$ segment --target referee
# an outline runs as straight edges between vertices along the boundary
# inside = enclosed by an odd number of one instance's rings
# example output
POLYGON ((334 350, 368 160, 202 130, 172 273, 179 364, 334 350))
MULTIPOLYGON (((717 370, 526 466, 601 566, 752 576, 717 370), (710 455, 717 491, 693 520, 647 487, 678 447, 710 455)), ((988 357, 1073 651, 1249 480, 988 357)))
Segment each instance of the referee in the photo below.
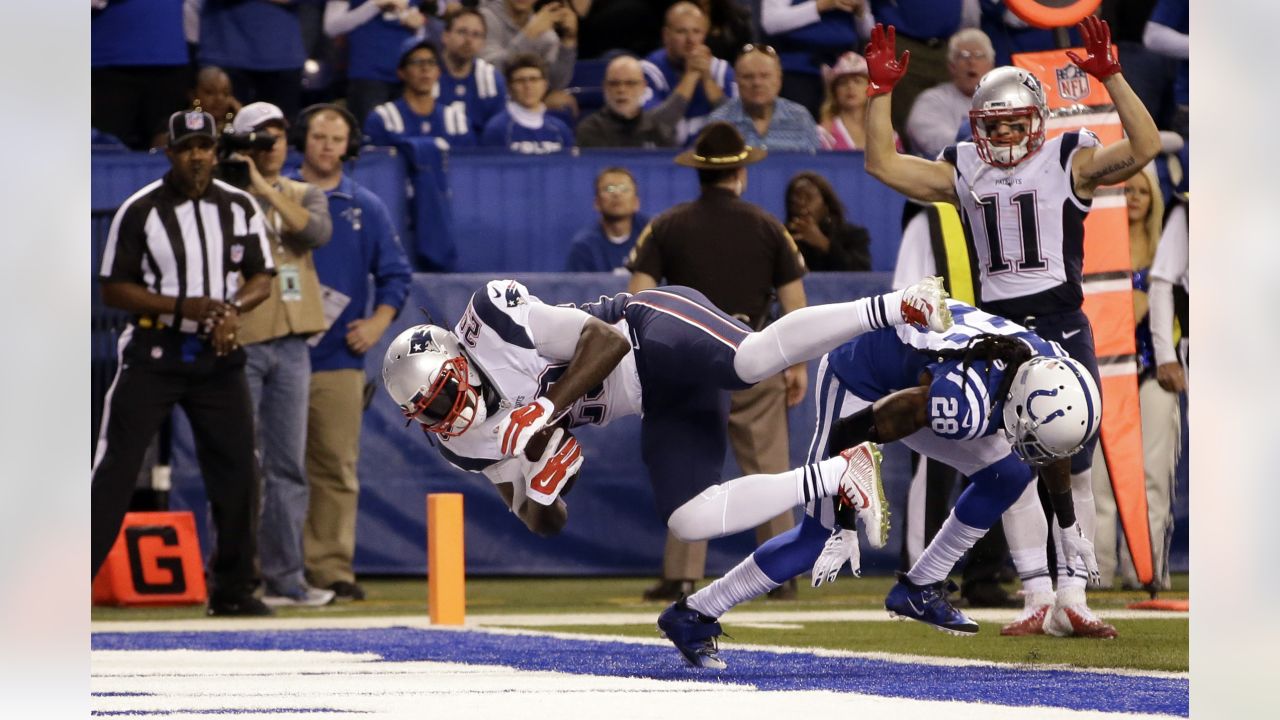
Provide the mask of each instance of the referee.
POLYGON ((169 118, 167 156, 172 167, 165 176, 134 193, 116 213, 110 228, 100 273, 104 303, 135 315, 119 339, 119 369, 108 393, 92 471, 92 572, 96 575, 119 532, 147 445, 175 403, 182 406, 190 421, 215 528, 216 546, 210 559, 208 615, 267 615, 272 611, 254 597, 256 553, 255 516, 257 506, 252 409, 244 370, 245 356, 237 342, 238 317, 267 298, 274 269, 261 215, 250 195, 211 177, 216 163, 214 117, 198 110, 176 112, 169 118))

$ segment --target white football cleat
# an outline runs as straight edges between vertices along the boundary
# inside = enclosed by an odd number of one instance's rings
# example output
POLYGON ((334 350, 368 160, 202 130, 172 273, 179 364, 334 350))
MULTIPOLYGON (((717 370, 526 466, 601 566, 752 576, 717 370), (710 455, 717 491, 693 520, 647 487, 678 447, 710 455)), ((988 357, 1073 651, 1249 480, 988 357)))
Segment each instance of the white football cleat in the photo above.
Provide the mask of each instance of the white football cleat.
POLYGON ((839 495, 843 501, 855 509, 863 523, 866 536, 872 547, 881 548, 886 544, 890 527, 889 512, 885 498, 880 466, 882 457, 879 447, 873 442, 865 442, 839 453, 848 463, 839 480, 839 495))
POLYGON ((1044 593, 1033 593, 1026 596, 1024 608, 1017 618, 1012 622, 1002 627, 1000 632, 1001 636, 1018 636, 1045 635, 1044 625, 1047 617, 1054 608, 1054 595, 1051 591, 1044 593))
POLYGON ((904 321, 923 331, 944 332, 954 325, 951 313, 946 301, 949 296, 943 287, 942 277, 930 276, 903 290, 901 312, 904 321))
POLYGON ((1119 635, 1115 627, 1099 618, 1086 606, 1084 589, 1080 588, 1069 588, 1058 592, 1054 606, 1044 624, 1044 629, 1047 634, 1057 637, 1066 637, 1070 636, 1105 639, 1114 639, 1119 635))

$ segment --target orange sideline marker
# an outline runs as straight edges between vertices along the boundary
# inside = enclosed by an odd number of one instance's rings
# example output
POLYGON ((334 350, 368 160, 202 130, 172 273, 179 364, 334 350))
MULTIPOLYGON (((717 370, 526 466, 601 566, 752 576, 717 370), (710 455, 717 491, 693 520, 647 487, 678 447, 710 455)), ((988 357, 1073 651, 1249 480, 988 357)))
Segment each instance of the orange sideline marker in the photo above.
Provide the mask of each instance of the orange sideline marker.
POLYGON ((126 514, 120 533, 92 584, 92 603, 98 605, 175 605, 204 603, 207 597, 202 558, 192 513, 188 511, 175 512, 135 512, 126 514))
POLYGON ((465 619, 465 576, 463 514, 463 497, 460 493, 428 494, 427 505, 428 599, 431 624, 452 625, 462 625, 465 619))

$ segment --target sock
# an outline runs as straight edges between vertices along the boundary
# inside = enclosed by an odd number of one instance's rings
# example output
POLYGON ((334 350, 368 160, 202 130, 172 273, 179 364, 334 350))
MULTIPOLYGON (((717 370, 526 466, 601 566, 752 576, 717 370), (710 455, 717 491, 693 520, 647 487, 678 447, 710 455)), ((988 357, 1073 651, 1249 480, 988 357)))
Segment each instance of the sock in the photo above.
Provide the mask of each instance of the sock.
POLYGON ((809 572, 820 555, 832 533, 830 528, 811 516, 806 515, 799 525, 768 540, 759 546, 753 554, 756 565, 774 582, 780 584, 801 574, 809 572))
POLYGON ((734 359, 734 369, 744 382, 755 383, 774 375, 791 366, 814 359, 855 337, 869 331, 903 323, 900 309, 902 291, 846 302, 800 308, 785 315, 763 330, 748 335, 740 344, 734 359))
MULTIPOLYGON (((1093 541, 1095 536, 1097 517, 1092 489, 1091 470, 1071 474, 1071 485, 1076 518, 1086 539, 1093 541)), ((1064 556, 1059 545, 1057 549, 1058 586, 1059 590, 1066 588, 1084 588, 1087 582, 1087 575, 1083 564, 1077 560, 1074 566, 1075 574, 1069 576, 1064 556)))
POLYGON ((1029 594, 1051 592, 1053 588, 1049 572, 1046 545, 1048 534, 1048 525, 1038 493, 1037 483, 1031 482, 1018 499, 1002 516, 1004 530, 1010 553, 1021 580, 1024 592, 1029 594))
POLYGON ((710 487, 675 510, 668 520, 668 527, 678 538, 686 542, 715 538, 753 528, 798 505, 804 505, 813 500, 838 495, 840 477, 847 463, 841 456, 836 457, 781 473, 747 475, 710 487))
POLYGON ((754 554, 747 557, 724 576, 688 597, 686 601, 688 607, 712 618, 718 618, 736 605, 764 594, 780 586, 780 582, 773 581, 756 564, 754 554))
POLYGON ((945 580, 960 558, 980 539, 985 535, 986 530, 969 526, 957 519, 953 510, 936 535, 907 574, 907 580, 918 585, 923 585, 945 580))

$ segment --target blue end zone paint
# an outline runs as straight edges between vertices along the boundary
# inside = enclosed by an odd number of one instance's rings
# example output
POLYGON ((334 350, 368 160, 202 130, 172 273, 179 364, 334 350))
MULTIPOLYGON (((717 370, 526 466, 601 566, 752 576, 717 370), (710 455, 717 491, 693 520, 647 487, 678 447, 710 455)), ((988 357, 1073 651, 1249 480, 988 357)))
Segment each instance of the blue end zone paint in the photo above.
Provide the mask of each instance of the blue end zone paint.
POLYGON ((1078 710, 1189 715, 1189 682, 1184 679, 1127 676, 1059 670, 1019 669, 989 666, 951 667, 855 658, 738 649, 721 652, 729 667, 719 672, 698 671, 684 665, 674 648, 629 643, 402 628, 381 629, 232 632, 96 633, 92 635, 92 650, 302 650, 378 654, 383 660, 399 662, 430 661, 501 665, 530 670, 670 680, 699 680, 754 687, 766 691, 795 690, 829 690, 925 700, 975 702, 1017 706, 1048 706, 1078 710))
POLYGON ((108 711, 92 711, 90 716, 112 716, 145 717, 170 716, 179 714, 188 715, 239 715, 243 714, 262 715, 287 713, 300 714, 339 713, 344 715, 359 714, 369 714, 365 711, 334 708, 301 708, 282 707, 276 708, 214 709, 202 709, 182 708, 158 710, 130 710, 108 711))

